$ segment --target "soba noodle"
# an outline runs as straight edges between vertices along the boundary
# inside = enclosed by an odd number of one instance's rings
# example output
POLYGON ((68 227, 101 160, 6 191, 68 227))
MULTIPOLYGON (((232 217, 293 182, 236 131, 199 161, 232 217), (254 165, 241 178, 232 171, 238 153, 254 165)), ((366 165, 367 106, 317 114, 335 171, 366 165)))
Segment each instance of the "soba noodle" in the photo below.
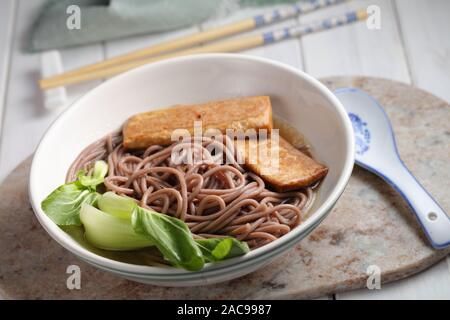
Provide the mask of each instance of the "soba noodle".
POLYGON ((106 160, 110 169, 104 182, 106 189, 120 195, 132 197, 140 206, 176 217, 186 222, 195 238, 203 238, 232 236, 247 243, 252 248, 260 247, 288 233, 299 224, 314 201, 314 186, 293 192, 278 193, 267 189, 263 180, 255 174, 246 170, 239 165, 229 137, 223 136, 223 140, 203 137, 199 144, 192 143, 195 152, 200 152, 203 161, 195 164, 184 164, 179 161, 174 161, 173 153, 181 158, 187 156, 183 148, 183 143, 175 143, 169 146, 154 145, 142 151, 131 151, 123 149, 121 132, 117 131, 93 143, 83 150, 70 167, 65 182, 75 181, 77 172, 81 169, 91 170, 94 162, 98 160, 106 160), (221 164, 217 154, 211 151, 211 146, 224 152, 228 160, 226 164, 221 164))

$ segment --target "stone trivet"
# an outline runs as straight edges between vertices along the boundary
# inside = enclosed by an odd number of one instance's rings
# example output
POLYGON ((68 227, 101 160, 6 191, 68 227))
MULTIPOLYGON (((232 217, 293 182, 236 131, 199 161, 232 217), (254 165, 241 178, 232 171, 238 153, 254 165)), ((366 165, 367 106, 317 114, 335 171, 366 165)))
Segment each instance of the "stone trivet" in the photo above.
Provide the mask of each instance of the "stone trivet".
MULTIPOLYGON (((86 264, 64 249, 48 236, 36 219, 29 204, 27 195, 28 175, 31 161, 30 157, 11 173, 0 189, 0 298, 14 299, 19 298, 87 298, 217 299, 232 298, 310 298, 352 289, 365 287, 367 266, 376 265, 382 270, 381 280, 385 283, 409 276, 430 266, 448 254, 450 250, 435 251, 429 246, 422 232, 405 203, 394 190, 374 175, 356 167, 346 191, 331 214, 309 237, 276 261, 261 270, 244 277, 221 284, 191 288, 164 288, 137 283, 117 277, 86 264), (66 286, 66 267, 72 263, 81 267, 81 290, 68 290, 66 286)), ((450 199, 447 194, 450 187, 450 128, 448 124, 450 117, 450 106, 445 102, 419 89, 393 81, 359 77, 324 78, 323 83, 332 88, 351 86, 361 88, 380 100, 391 118, 401 154, 407 165, 447 212, 450 212, 450 199)))

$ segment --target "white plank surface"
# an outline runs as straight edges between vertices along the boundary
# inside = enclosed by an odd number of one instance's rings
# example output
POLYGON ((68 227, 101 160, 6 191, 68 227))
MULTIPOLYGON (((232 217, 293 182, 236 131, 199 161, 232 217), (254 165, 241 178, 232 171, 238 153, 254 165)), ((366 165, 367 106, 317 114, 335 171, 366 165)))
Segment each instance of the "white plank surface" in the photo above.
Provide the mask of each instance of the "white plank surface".
MULTIPOLYGON (((66 49, 60 51, 63 65, 66 70, 74 69, 85 65, 90 63, 94 63, 100 61, 104 59, 104 55, 103 44, 92 44, 94 45, 83 46, 74 48, 66 49)), ((102 80, 89 81, 90 82, 73 85, 66 88, 68 96, 69 103, 85 93, 96 86, 102 82, 102 80)))
POLYGON ((35 1, 18 1, 18 6, 15 24, 15 32, 11 55, 11 61, 9 79, 9 83, 5 97, 5 105, 3 125, 1 140, 0 157, 0 180, 18 164, 31 153, 39 140, 43 131, 49 125, 49 120, 43 109, 42 104, 41 94, 36 84, 38 77, 39 56, 36 54, 26 54, 22 52, 23 48, 26 43, 26 36, 30 26, 36 15, 38 10, 43 2, 43 0, 35 1))
POLYGON ((0 93, 0 136, 1 132, 3 120, 3 112, 5 107, 6 93, 7 83, 9 79, 8 75, 10 70, 9 66, 10 64, 10 56, 13 39, 14 24, 16 12, 16 3, 12 0, 5 0, 0 2, 0 11, 2 14, 0 21, 0 93))
MULTIPOLYGON (((450 27, 450 20, 444 17, 450 12, 450 1, 435 0, 431 1, 417 0, 397 0, 397 4, 393 4, 380 6, 382 10, 382 30, 386 33, 387 22, 390 27, 397 32, 395 42, 399 44, 405 43, 405 50, 404 63, 410 67, 408 74, 413 74, 410 78, 406 76, 397 79, 417 85, 450 100, 449 88, 450 84, 450 65, 449 60, 450 41, 448 34, 450 27), (441 56, 447 52, 447 60, 441 56), (397 21, 397 12, 401 19, 397 21), (387 21, 388 16, 391 22, 387 21)), ((450 299, 450 259, 446 258, 435 266, 417 275, 401 281, 383 286, 381 290, 369 290, 365 289, 336 295, 336 299, 450 299)), ((380 68, 377 72, 380 77, 395 78, 391 71, 387 70, 385 66, 367 52, 360 55, 358 59, 371 59, 372 68, 380 68)), ((389 51, 388 42, 392 45, 392 41, 384 41, 377 44, 372 42, 372 46, 389 51)), ((398 68, 400 56, 389 62, 393 69, 398 68)), ((399 76, 399 71, 393 72, 399 76)))
POLYGON ((368 5, 378 5, 381 10, 381 30, 369 30, 364 22, 359 22, 303 37, 302 41, 305 65, 305 71, 316 77, 323 77, 337 75, 362 75, 389 78, 409 83, 410 79, 404 51, 401 44, 400 35, 395 18, 391 0, 362 0, 349 2, 300 17, 300 22, 305 23, 362 8, 367 8, 368 5))
MULTIPOLYGON (((45 0, 23 1, 14 1, 18 4, 15 25, 15 34, 14 41, 11 51, 11 59, 9 83, 5 97, 5 108, 0 153, 0 180, 4 179, 7 174, 23 160, 33 152, 46 129, 62 110, 46 110, 43 106, 41 93, 37 85, 40 69, 40 55, 28 53, 23 50, 26 43, 30 27, 45 0)), ((75 66, 97 61, 103 59, 103 55, 101 45, 83 47, 62 51, 62 58, 68 69, 75 66)), ((68 89, 69 101, 95 86, 95 82, 72 87, 68 89)))
MULTIPOLYGON (((251 49, 240 53, 267 58, 282 62, 300 69, 303 69, 302 56, 299 39, 290 39, 285 41, 251 49)), ((237 11, 225 18, 206 22, 202 25, 202 29, 206 29, 237 21, 263 13, 269 12, 275 8, 280 8, 280 5, 257 8, 245 8, 237 11)), ((237 35, 229 38, 241 37, 247 35, 253 35, 262 33, 268 30, 294 26, 298 24, 298 20, 293 18, 283 21, 282 22, 247 32, 247 33, 237 35)))
POLYGON ((450 271, 446 259, 434 266, 430 269, 402 280, 396 282, 382 285, 380 290, 370 290, 368 289, 358 290, 337 295, 337 299, 342 300, 351 300, 355 299, 366 300, 389 300, 393 299, 404 300, 412 300, 419 299, 423 300, 434 299, 438 300, 443 299, 450 300, 450 271))
MULTIPOLYGON (((425 1, 421 0, 396 0, 396 6, 398 17, 398 22, 405 46, 405 50, 412 77, 411 82, 416 85, 429 91, 449 101, 450 97, 450 60, 450 39, 448 35, 450 28, 450 20, 448 16, 450 9, 450 1, 442 0, 425 1)), ((432 268, 410 278, 385 286, 379 291, 360 290, 338 295, 339 299, 450 299, 450 258, 447 258, 432 268)))
POLYGON ((434 0, 430 1, 418 0, 396 0, 397 10, 404 40, 405 47, 410 65, 413 83, 450 102, 450 1, 446 0, 434 0))
MULTIPOLYGON (((381 30, 368 30, 363 22, 288 41, 246 51, 245 53, 275 59, 304 70, 317 77, 336 75, 362 75, 384 77, 415 84, 450 101, 450 36, 450 21, 449 16, 450 0, 355 0, 342 5, 332 7, 275 25, 275 27, 289 26, 327 17, 372 4, 380 5, 382 24, 381 30)), ((0 180, 27 156, 32 153, 43 133, 61 110, 50 112, 43 110, 42 98, 36 84, 39 72, 39 55, 23 53, 22 49, 30 25, 44 0, 26 1, 0 0, 0 79, 0 116, 3 102, 3 130, 0 139, 0 180), (8 63, 8 52, 11 52, 10 63, 8 63), (14 31, 13 42, 11 37, 14 31)), ((420 274, 396 283, 385 285, 378 291, 360 290, 336 295, 336 299, 450 299, 450 258, 446 259, 432 268, 420 274)), ((69 69, 119 54, 160 41, 197 31, 197 26, 189 29, 158 35, 136 37, 61 51, 64 67, 69 69)), ((204 23, 199 29, 238 20, 265 11, 271 8, 247 8, 236 12, 224 19, 204 23)), ((97 81, 68 88, 69 100, 74 99, 102 81, 97 81)), ((262 32, 270 27, 251 32, 262 32)))
POLYGON ((166 41, 172 40, 177 38, 189 35, 199 31, 199 27, 192 27, 187 29, 159 34, 148 35, 138 36, 122 39, 105 42, 104 46, 105 56, 108 58, 119 55, 131 52, 131 51, 144 48, 152 45, 166 41))

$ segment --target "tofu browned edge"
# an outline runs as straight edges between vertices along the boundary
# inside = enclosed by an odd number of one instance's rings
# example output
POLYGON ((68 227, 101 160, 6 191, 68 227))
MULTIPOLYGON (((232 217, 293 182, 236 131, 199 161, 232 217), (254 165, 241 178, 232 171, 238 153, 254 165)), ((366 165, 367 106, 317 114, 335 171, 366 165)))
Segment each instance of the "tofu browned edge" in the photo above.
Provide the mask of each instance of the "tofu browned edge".
MULTIPOLYGON (((171 132, 175 129, 171 125, 178 123, 185 129, 192 129, 189 124, 200 118, 207 119, 217 115, 220 122, 215 121, 211 124, 203 124, 204 127, 230 128, 249 129, 266 129, 270 132, 273 127, 271 102, 269 96, 258 96, 208 102, 194 105, 182 105, 138 114, 130 117, 123 127, 124 147, 133 149, 144 148, 154 144, 169 144, 171 132), (149 132, 139 132, 143 128, 138 124, 149 115, 161 115, 168 112, 175 118, 165 121, 163 129, 156 132, 151 130, 158 127, 157 123, 148 122, 151 137, 144 137, 149 132), (264 115, 256 114, 248 114, 237 119, 227 119, 226 109, 230 106, 243 105, 243 108, 239 108, 239 112, 245 112, 250 109, 249 104, 261 104, 262 110, 269 109, 264 115), (213 109, 213 114, 208 114, 208 109, 213 109), (181 118, 177 113, 185 113, 181 118), (135 142, 139 140, 143 143, 135 142)), ((309 186, 321 179, 328 173, 328 168, 301 152, 280 136, 280 153, 286 153, 280 156, 280 174, 266 175, 261 174, 262 169, 259 163, 249 164, 245 155, 246 162, 244 166, 249 170, 259 175, 275 190, 279 192, 291 191, 309 186)))
POLYGON ((257 96, 253 97, 246 97, 189 105, 178 105, 173 107, 137 114, 129 118, 123 127, 124 147, 128 149, 143 149, 151 145, 168 145, 172 143, 171 137, 173 132, 178 129, 187 129, 193 136, 194 126, 194 121, 202 120, 202 128, 204 133, 208 129, 217 129, 221 131, 225 134, 226 129, 266 129, 271 130, 273 124, 270 97, 266 96, 257 96))
MULTIPOLYGON (((257 174, 270 186, 276 191, 281 192, 293 191, 302 188, 310 186, 324 177, 328 172, 328 168, 305 154, 291 145, 290 143, 280 136, 279 139, 279 169, 278 173, 270 174, 263 174, 264 164, 258 159, 257 163, 250 163, 249 158, 249 140, 242 144, 237 142, 238 150, 244 154, 245 164, 245 168, 257 174), (242 148, 245 144, 245 149, 242 148)), ((260 143, 265 142, 259 140, 254 147, 258 147, 260 143)), ((270 138, 269 140, 268 148, 270 148, 270 138)))

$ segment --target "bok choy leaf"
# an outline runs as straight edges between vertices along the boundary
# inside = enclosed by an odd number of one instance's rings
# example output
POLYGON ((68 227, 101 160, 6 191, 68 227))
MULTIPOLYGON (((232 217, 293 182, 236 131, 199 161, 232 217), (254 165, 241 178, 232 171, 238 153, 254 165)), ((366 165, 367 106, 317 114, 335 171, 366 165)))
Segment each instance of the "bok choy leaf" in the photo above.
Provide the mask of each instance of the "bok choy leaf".
POLYGON ((85 238, 94 246, 101 249, 117 251, 126 250, 132 250, 152 246, 153 244, 148 238, 136 233, 132 228, 130 219, 119 218, 104 212, 88 204, 83 204, 80 213, 80 217, 85 229, 85 238))
POLYGON ((195 240, 198 246, 201 250, 206 261, 209 262, 215 262, 223 260, 228 259, 248 253, 250 250, 247 244, 236 239, 231 237, 221 238, 199 239, 195 240))
MULTIPOLYGON (((146 238, 158 248, 167 260, 176 266, 179 266, 189 270, 194 270, 203 265, 200 256, 203 256, 203 260, 207 262, 215 262, 227 259, 247 253, 249 249, 247 244, 231 237, 194 240, 188 226, 182 221, 176 218, 137 206, 136 202, 125 196, 120 196, 108 191, 100 197, 98 201, 98 208, 104 212, 111 215, 111 219, 128 219, 133 226, 134 231, 141 236, 146 238)), ((113 250, 121 250, 125 246, 130 249, 137 249, 141 247, 133 247, 133 241, 126 245, 118 240, 117 245, 114 244, 113 235, 118 232, 113 227, 110 231, 107 227, 99 227, 96 229, 112 240, 106 245, 98 246, 99 240, 90 242, 99 247, 108 247, 113 250)), ((86 228, 86 234, 88 237, 88 228, 82 216, 83 222, 86 228)), ((87 239, 94 238, 90 235, 87 239)), ((104 226, 108 225, 104 222, 104 226)))
POLYGON ((83 186, 95 192, 97 185, 103 183, 105 177, 108 171, 108 165, 103 161, 96 161, 93 168, 92 175, 87 175, 85 171, 86 170, 80 170, 77 174, 77 178, 79 183, 83 186))
POLYGON ((81 207, 84 203, 96 206, 100 195, 95 191, 97 186, 102 183, 107 172, 107 164, 103 161, 97 161, 94 166, 92 175, 86 175, 84 171, 80 171, 77 176, 78 180, 61 186, 54 190, 47 198, 42 201, 41 206, 43 210, 57 225, 64 226, 68 226, 72 225, 80 227, 81 223, 79 216, 81 207))
POLYGON ((132 212, 137 205, 135 201, 128 197, 124 196, 120 196, 112 192, 106 192, 99 198, 98 203, 98 208, 103 211, 119 218, 131 219, 132 212))
POLYGON ((81 206, 84 203, 95 205, 100 195, 96 192, 92 192, 80 186, 76 181, 72 183, 66 184, 59 187, 50 194, 41 204, 43 210, 52 221, 61 226, 75 225, 77 226, 81 225, 79 214, 81 206))
POLYGON ((135 232, 146 237, 153 242, 166 259, 174 265, 190 271, 197 271, 202 269, 204 265, 204 260, 202 252, 196 244, 188 227, 182 220, 152 211, 136 206, 131 219, 132 225, 135 232))
POLYGON ((117 195, 111 192, 100 195, 96 190, 98 185, 103 182, 108 170, 107 164, 102 161, 96 161, 91 175, 81 170, 77 175, 77 181, 60 186, 49 195, 41 204, 42 209, 55 223, 61 226, 84 226, 86 240, 97 248, 109 250, 133 250, 155 245, 165 258, 173 265, 191 271, 197 271, 203 268, 205 262, 215 262, 245 254, 249 251, 247 244, 234 238, 219 238, 195 240, 185 222, 179 219, 160 213, 140 207, 132 198, 117 195))

